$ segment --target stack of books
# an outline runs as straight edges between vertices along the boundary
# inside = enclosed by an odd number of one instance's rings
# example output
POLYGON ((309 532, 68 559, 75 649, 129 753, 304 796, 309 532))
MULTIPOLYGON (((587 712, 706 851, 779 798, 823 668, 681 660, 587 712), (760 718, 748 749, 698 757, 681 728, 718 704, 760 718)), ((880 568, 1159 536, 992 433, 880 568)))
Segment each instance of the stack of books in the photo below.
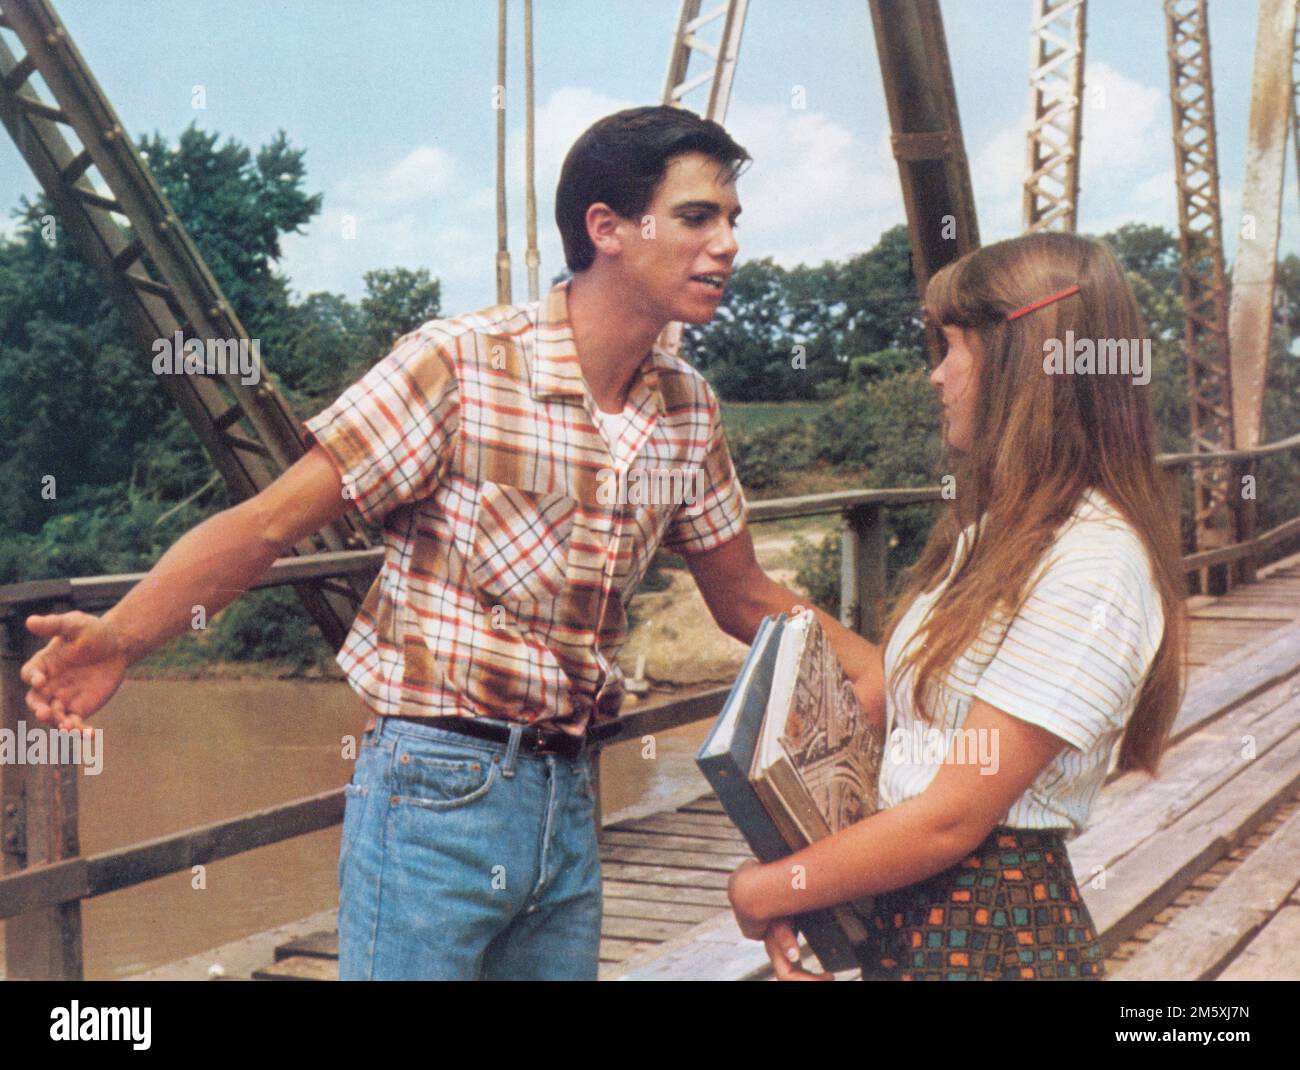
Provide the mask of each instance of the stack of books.
MULTIPOLYGON (((760 862, 773 862, 866 818, 878 810, 878 783, 883 737, 868 720, 816 617, 810 612, 763 619, 746 660, 714 726, 696 757, 699 767, 760 862)), ((864 900, 797 916, 794 921, 825 970, 853 969, 860 963, 853 948, 866 940, 872 902, 864 900)))

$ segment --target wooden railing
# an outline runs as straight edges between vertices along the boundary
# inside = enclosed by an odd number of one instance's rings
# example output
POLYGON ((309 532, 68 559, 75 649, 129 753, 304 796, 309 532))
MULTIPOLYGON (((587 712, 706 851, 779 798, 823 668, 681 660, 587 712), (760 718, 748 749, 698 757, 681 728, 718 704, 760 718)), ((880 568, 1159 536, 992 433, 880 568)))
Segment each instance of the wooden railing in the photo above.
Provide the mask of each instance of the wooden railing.
MULTIPOLYGON (((78 841, 76 765, 0 765, 0 919, 6 919, 6 974, 9 978, 78 979, 83 976, 81 901, 333 825, 343 820, 343 788, 91 856, 81 856, 78 841)), ((835 492, 751 503, 750 523, 829 515, 841 517, 841 618, 845 625, 877 639, 886 603, 887 509, 945 500, 940 487, 835 492)), ((42 644, 22 624, 27 614, 81 610, 100 613, 115 604, 144 574, 33 581, 0 588, 0 658, 0 727, 15 731, 26 710, 19 668, 42 644)), ((1300 515, 1257 535, 1253 499, 1236 496, 1232 503, 1237 536, 1232 544, 1184 556, 1184 568, 1205 576, 1209 593, 1222 593, 1238 582, 1253 582, 1257 566, 1280 554, 1273 552, 1300 535, 1300 515)), ((716 716, 728 689, 720 686, 688 697, 645 706, 620 718, 619 740, 638 738, 716 716)), ((277 561, 255 589, 357 573, 371 577, 382 564, 382 549, 294 557, 277 561)), ((1192 465, 1230 464, 1233 485, 1240 488, 1263 456, 1300 447, 1300 434, 1262 447, 1214 453, 1162 455, 1158 461, 1172 481, 1192 465)))

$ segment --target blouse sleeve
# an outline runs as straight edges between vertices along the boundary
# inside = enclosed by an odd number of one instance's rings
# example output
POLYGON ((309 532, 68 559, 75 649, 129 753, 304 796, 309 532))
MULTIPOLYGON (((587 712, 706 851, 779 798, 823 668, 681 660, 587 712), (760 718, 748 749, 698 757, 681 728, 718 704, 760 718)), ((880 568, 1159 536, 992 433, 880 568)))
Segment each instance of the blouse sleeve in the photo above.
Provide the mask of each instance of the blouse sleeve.
POLYGON ((1159 598, 1144 566, 1124 555, 1093 553, 1058 558, 1043 571, 1019 612, 1011 621, 1000 646, 973 692, 973 699, 982 700, 1022 720, 1039 725, 1086 753, 1106 732, 1123 727, 1154 658, 1164 627, 1159 598))

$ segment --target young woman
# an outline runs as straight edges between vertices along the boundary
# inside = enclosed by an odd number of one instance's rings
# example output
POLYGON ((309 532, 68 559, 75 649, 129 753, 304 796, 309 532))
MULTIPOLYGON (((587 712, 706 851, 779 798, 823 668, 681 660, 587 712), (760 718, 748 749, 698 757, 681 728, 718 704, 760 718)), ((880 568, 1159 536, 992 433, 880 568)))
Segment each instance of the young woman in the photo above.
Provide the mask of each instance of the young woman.
POLYGON ((863 706, 885 733, 878 813, 777 863, 743 865, 731 876, 730 898, 744 935, 763 940, 782 979, 829 978, 800 971, 791 914, 874 895, 873 940, 862 952, 865 977, 895 979, 1099 979, 1105 974, 1098 936, 1071 869, 1065 842, 1082 831, 1117 748, 1119 768, 1154 772, 1182 697, 1186 625, 1177 513, 1155 466, 1156 437, 1147 390, 1151 367, 1139 310, 1120 265, 1102 244, 1066 233, 1038 233, 977 249, 934 275, 925 294, 926 316, 943 330, 947 353, 930 378, 941 395, 954 498, 937 521, 885 631, 874 665, 854 678, 863 706))

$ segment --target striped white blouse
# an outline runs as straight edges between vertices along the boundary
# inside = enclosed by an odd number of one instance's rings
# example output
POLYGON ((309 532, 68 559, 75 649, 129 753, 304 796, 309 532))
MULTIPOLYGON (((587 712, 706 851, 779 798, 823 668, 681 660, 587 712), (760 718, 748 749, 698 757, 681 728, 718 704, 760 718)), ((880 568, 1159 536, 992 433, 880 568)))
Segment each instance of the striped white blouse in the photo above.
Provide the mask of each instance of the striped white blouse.
MULTIPOLYGON (((951 745, 964 748, 964 758, 996 772, 997 739, 977 739, 960 729, 975 698, 1051 731, 1069 744, 1010 808, 1000 824, 1020 828, 1060 828, 1068 839, 1085 830, 1090 810, 1163 635, 1164 616, 1144 547, 1130 525, 1098 490, 1089 490, 1057 536, 1019 613, 1010 621, 1004 609, 991 616, 980 636, 955 663, 939 692, 943 714, 929 723, 917 720, 911 702, 912 667, 887 693, 887 732, 880 776, 880 804, 883 809, 920 794, 931 783, 951 745)), ((893 634, 884 654, 886 679, 891 679, 902 652, 952 576, 972 528, 960 536, 947 577, 932 591, 918 597, 893 634)))

